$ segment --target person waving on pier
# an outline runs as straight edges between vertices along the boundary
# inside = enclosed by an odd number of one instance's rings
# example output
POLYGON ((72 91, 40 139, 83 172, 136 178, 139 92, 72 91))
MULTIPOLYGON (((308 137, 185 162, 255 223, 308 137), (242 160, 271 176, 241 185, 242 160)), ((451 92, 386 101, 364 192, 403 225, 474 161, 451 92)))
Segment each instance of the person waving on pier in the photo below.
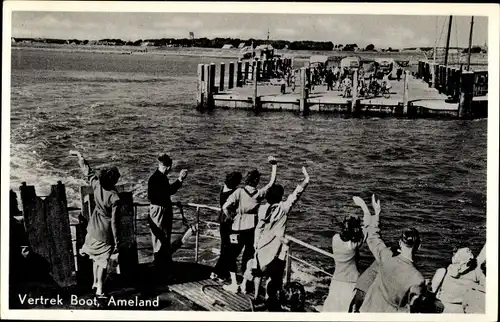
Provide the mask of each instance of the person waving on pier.
POLYGON ((271 156, 267 160, 272 166, 271 181, 261 189, 257 189, 261 175, 259 171, 255 170, 250 171, 247 175, 245 181, 246 186, 242 188, 238 188, 233 194, 231 194, 223 206, 222 211, 227 217, 232 219, 232 223, 230 238, 230 245, 228 257, 228 268, 230 273, 231 281, 231 285, 225 285, 223 289, 236 293, 239 291, 239 287, 236 276, 237 268, 236 262, 240 252, 244 249, 241 266, 244 273, 247 266, 247 262, 254 257, 254 236, 257 212, 260 204, 270 187, 276 182, 277 162, 275 158, 271 156), (232 218, 231 209, 236 209, 236 215, 232 218))
POLYGON ((80 152, 71 150, 69 154, 77 157, 81 169, 83 173, 88 179, 93 189, 95 205, 93 213, 90 216, 87 228, 87 233, 81 253, 89 256, 93 262, 93 274, 94 278, 93 287, 96 291, 97 297, 104 297, 103 288, 103 282, 109 259, 112 253, 117 253, 119 248, 118 221, 120 199, 115 186, 120 177, 120 173, 116 167, 106 168, 102 169, 97 177, 95 173, 88 164, 80 152))
POLYGON ((171 261, 171 256, 170 243, 172 228, 173 212, 172 208, 171 195, 175 194, 182 185, 183 181, 187 176, 187 169, 182 169, 177 180, 170 184, 167 176, 172 167, 172 159, 166 153, 158 157, 158 168, 149 179, 148 184, 148 198, 151 204, 150 209, 149 223, 152 229, 152 239, 154 254, 154 260, 156 268, 162 268, 171 261))

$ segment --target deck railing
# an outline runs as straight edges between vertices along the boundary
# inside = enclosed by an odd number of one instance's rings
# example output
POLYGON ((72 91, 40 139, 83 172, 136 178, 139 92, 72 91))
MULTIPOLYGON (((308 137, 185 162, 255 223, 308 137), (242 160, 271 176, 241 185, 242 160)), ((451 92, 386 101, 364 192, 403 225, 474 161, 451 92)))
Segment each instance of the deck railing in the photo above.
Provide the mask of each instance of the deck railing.
MULTIPOLYGON (((220 212, 221 208, 203 204, 191 203, 184 203, 178 202, 173 204, 179 211, 180 217, 173 217, 173 221, 185 221, 186 219, 184 212, 184 208, 195 209, 195 220, 194 224, 196 228, 194 251, 194 260, 197 264, 199 261, 200 245, 200 237, 208 238, 212 238, 220 241, 220 236, 202 235, 200 233, 200 224, 203 223, 214 226, 219 226, 220 224, 216 222, 202 218, 201 213, 202 210, 207 210, 215 212, 220 212)), ((294 237, 290 235, 286 234, 283 240, 283 243, 286 249, 286 256, 285 260, 286 264, 285 269, 284 279, 287 283, 291 280, 292 270, 291 271, 292 262, 296 261, 309 267, 316 271, 331 277, 333 273, 330 273, 324 269, 313 264, 297 256, 292 254, 292 244, 296 244, 306 248, 316 253, 333 259, 333 254, 294 237)), ((140 203, 136 202, 133 203, 134 211, 134 231, 136 236, 149 234, 150 232, 141 234, 138 232, 137 223, 141 221, 147 221, 149 217, 143 218, 138 218, 138 209, 141 207, 149 207, 150 203, 140 203)), ((71 208, 70 211, 76 211, 81 210, 78 208, 71 208)), ((172 234, 182 234, 182 232, 173 231, 172 234)), ((77 226, 78 224, 71 223, 70 226, 77 226)), ((72 242, 76 243, 76 238, 72 238, 72 242)), ((76 264, 77 251, 74 255, 76 264)), ((87 203, 84 207, 89 206, 87 203)), ((143 248, 138 248, 139 250, 143 248)))
MULTIPOLYGON (((290 235, 286 234, 283 241, 286 248, 286 263, 284 279, 289 282, 291 278, 291 269, 292 261, 297 261, 315 270, 331 277, 333 275, 325 270, 297 256, 292 254, 292 244, 294 243, 306 248, 316 253, 333 259, 333 254, 294 237, 290 235)), ((183 214, 183 208, 190 208, 195 209, 196 214, 195 219, 196 232, 195 237, 195 262, 198 262, 199 256, 199 241, 201 236, 199 227, 201 222, 212 225, 219 226, 219 223, 199 218, 201 209, 217 212, 221 212, 221 208, 202 204, 192 203, 174 203, 174 206, 178 207, 183 214)), ((215 238, 220 241, 220 237, 214 236, 203 235, 203 237, 215 238)), ((183 220, 180 218, 173 218, 179 220, 183 220)), ((144 206, 139 204, 136 206, 144 206)))

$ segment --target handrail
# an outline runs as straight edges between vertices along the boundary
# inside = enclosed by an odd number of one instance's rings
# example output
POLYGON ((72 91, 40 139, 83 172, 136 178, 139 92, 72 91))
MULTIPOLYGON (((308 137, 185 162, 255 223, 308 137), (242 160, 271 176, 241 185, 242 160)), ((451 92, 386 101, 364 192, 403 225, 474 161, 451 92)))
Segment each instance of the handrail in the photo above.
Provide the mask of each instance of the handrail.
POLYGON ((323 255, 331 258, 334 259, 333 254, 330 253, 314 246, 300 240, 296 238, 289 235, 285 235, 285 241, 288 240, 296 243, 302 246, 317 252, 323 255))
MULTIPOLYGON (((297 244, 330 258, 334 259, 333 254, 315 246, 309 244, 290 235, 286 234, 282 241, 288 246, 287 257, 287 264, 288 268, 285 274, 285 278, 289 281, 291 273, 290 269, 291 261, 292 259, 309 266, 318 271, 330 276, 333 276, 331 274, 321 268, 309 263, 306 261, 295 256, 292 257, 289 243, 292 242, 297 244)), ((219 212, 222 211, 220 207, 205 205, 206 204, 176 202, 172 204, 180 208, 187 207, 196 208, 196 223, 197 231, 195 237, 196 238, 195 245, 195 262, 198 262, 199 252, 199 237, 208 237, 220 240, 220 237, 215 236, 201 235, 199 233, 199 223, 203 222, 207 224, 220 225, 220 223, 207 220, 200 219, 200 209, 206 209, 219 212)), ((150 204, 144 204, 134 203, 134 206, 147 206, 150 204)))

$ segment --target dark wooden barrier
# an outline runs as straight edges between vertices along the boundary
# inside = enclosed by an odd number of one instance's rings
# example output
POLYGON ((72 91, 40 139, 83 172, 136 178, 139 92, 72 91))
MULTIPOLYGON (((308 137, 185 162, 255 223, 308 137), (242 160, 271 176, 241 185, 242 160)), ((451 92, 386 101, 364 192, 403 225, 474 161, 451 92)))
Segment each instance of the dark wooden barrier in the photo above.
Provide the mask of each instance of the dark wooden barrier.
POLYGON ((77 281, 76 278, 70 227, 65 187, 61 182, 51 186, 51 193, 43 199, 36 195, 34 186, 28 186, 23 182, 20 190, 23 208, 23 213, 24 221, 29 243, 34 253, 46 260, 50 268, 50 273, 55 282, 62 287, 70 287, 76 285, 77 281))

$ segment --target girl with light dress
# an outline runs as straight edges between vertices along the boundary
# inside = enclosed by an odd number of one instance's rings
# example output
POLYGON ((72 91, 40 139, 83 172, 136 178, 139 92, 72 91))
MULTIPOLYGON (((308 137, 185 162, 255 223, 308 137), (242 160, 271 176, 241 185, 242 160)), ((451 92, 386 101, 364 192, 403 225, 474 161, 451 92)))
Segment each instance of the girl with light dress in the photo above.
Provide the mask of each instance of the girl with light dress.
MULTIPOLYGON (((362 208, 364 215, 362 224, 360 218, 353 216, 348 216, 343 220, 341 233, 333 235, 332 246, 332 251, 335 262, 335 270, 331 282, 328 296, 325 301, 323 308, 323 312, 348 312, 350 304, 354 294, 354 289, 357 281, 360 275, 357 265, 358 252, 360 247, 366 239, 365 229, 369 226, 371 217, 370 212, 364 201, 360 197, 354 196, 353 200, 355 204, 362 208)), ((380 213, 380 205, 376 202, 372 196, 373 205, 376 213, 380 213)))

